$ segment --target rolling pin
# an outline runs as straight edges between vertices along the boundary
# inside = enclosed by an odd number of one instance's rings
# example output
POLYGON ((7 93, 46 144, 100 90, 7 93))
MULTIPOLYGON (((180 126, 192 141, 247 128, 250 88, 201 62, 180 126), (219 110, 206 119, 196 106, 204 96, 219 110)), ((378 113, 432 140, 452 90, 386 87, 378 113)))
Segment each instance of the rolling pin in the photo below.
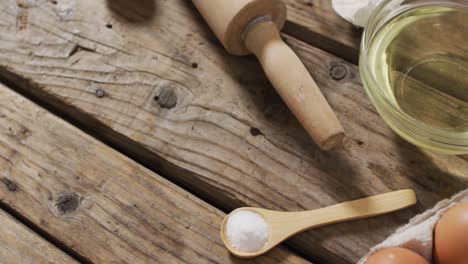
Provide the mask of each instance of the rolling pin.
POLYGON ((286 19, 286 5, 280 0, 191 0, 229 53, 240 56, 247 55, 252 53, 256 55, 270 81, 277 91, 308 133, 322 150, 329 150, 341 144, 344 137, 344 131, 340 123, 321 92, 305 67, 295 53, 284 43, 279 33, 286 19))

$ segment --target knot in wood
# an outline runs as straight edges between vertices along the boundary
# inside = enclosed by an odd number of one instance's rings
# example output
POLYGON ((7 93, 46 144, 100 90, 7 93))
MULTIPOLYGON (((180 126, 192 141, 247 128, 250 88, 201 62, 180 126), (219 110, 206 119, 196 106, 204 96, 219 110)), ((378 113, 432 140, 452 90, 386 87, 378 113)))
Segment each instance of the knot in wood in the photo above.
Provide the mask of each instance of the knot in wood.
POLYGON ((17 185, 13 182, 11 180, 4 178, 3 181, 5 184, 8 190, 8 191, 13 192, 15 192, 17 189, 17 185))
POLYGON ((347 74, 347 70, 345 66, 341 65, 337 64, 339 65, 333 65, 330 69, 329 74, 331 78, 338 81, 339 80, 341 80, 345 78, 347 74))
POLYGON ((68 214, 73 212, 76 211, 80 203, 80 198, 77 194, 73 193, 62 193, 58 198, 55 204, 59 213, 62 214, 68 214))
POLYGON ((8 127, 8 130, 7 135, 15 139, 19 142, 20 142, 26 139, 31 135, 31 131, 29 129, 22 125, 16 125, 15 123, 15 125, 8 127))
POLYGON ((258 128, 252 127, 250 129, 250 134, 255 137, 260 135, 264 135, 263 134, 258 128))
POLYGON ((158 96, 155 96, 155 100, 157 101, 161 108, 170 109, 174 108, 177 104, 177 96, 173 89, 169 86, 163 86, 158 96))
POLYGON ((99 98, 101 98, 105 96, 106 94, 106 92, 105 91, 101 89, 97 89, 95 92, 96 96, 99 98))

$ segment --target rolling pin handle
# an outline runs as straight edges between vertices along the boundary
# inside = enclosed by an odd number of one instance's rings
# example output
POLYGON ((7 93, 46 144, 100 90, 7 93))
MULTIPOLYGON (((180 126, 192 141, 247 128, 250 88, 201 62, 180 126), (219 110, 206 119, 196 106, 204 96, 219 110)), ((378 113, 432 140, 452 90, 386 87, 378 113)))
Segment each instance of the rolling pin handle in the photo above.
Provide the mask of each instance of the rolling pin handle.
POLYGON ((243 35, 244 42, 248 50, 255 54, 259 60, 266 74, 278 93, 298 119, 308 133, 322 150, 329 150, 339 145, 341 145, 344 137, 344 130, 328 103, 309 73, 298 57, 282 39, 276 26, 267 16, 253 19, 246 28, 243 35))

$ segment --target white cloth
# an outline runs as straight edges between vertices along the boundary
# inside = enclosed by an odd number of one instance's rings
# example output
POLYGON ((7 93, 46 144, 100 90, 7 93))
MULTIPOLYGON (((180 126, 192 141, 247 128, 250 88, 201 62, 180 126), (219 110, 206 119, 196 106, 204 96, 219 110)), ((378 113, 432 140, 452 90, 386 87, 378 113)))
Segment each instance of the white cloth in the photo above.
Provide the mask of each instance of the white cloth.
POLYGON ((336 13, 349 22, 357 26, 361 27, 365 27, 373 11, 383 0, 332 0, 332 6, 336 13))
POLYGON ((392 247, 403 247, 415 251, 427 259, 431 264, 432 256, 433 234, 433 229, 443 213, 450 208, 459 203, 468 201, 468 189, 467 189, 449 199, 444 200, 440 202, 434 207, 411 219, 408 224, 396 230, 397 231, 381 243, 372 248, 369 253, 360 260, 357 264, 364 264, 368 257, 373 253, 381 249, 392 247))

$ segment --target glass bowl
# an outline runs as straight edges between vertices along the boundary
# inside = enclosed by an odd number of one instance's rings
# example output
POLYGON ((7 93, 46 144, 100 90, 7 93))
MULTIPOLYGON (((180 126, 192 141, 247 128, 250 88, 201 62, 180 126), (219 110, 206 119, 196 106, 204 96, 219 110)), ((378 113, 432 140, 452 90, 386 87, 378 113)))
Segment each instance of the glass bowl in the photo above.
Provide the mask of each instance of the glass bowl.
MULTIPOLYGON (((377 72, 377 68, 381 66, 375 64, 372 57, 371 45, 382 28, 393 20, 400 16, 417 7, 428 6, 448 6, 452 8, 460 8, 464 10, 468 10, 468 2, 465 0, 456 1, 428 0, 386 0, 379 5, 373 13, 364 31, 360 49, 360 57, 359 68, 363 84, 370 99, 387 125, 399 135, 408 141, 417 146, 434 152, 446 154, 468 154, 468 119, 465 119, 465 113, 468 115, 468 112, 463 112, 461 120, 465 120, 461 130, 446 129, 446 128, 434 126, 415 118, 404 110, 392 93, 389 93, 388 87, 384 88, 377 72)), ((457 45, 462 47, 466 59, 459 65, 457 65, 457 69, 467 73, 463 78, 468 78, 468 47, 468 43, 457 43, 457 45)), ((468 98, 468 79, 466 79, 461 90, 463 98, 468 98)), ((468 34, 468 27, 459 29, 464 34, 468 34)), ((468 108, 468 101, 463 101, 468 108)), ((464 25, 466 21, 462 20, 464 25)))

